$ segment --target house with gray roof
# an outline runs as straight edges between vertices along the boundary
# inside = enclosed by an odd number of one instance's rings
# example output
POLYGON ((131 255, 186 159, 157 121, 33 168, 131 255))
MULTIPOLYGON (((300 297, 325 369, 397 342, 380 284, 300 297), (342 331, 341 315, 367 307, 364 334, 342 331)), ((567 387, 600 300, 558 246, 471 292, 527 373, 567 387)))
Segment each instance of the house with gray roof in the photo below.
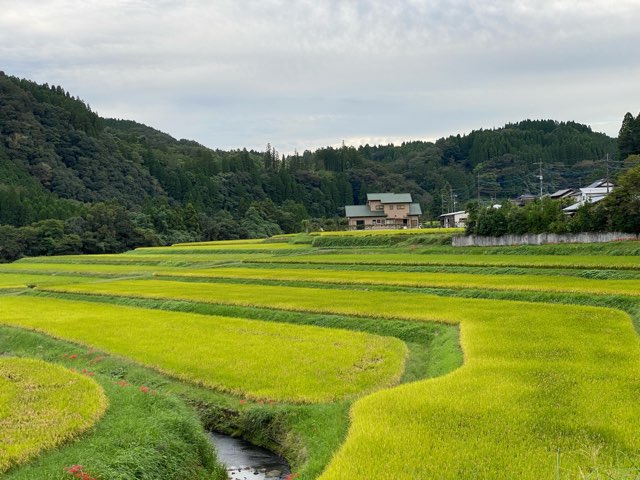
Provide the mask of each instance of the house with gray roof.
POLYGON ((568 215, 574 215, 579 208, 587 203, 597 203, 606 197, 614 188, 613 184, 603 179, 601 179, 583 188, 578 189, 573 197, 575 199, 575 203, 563 209, 564 213, 568 215))
POLYGON ((349 230, 382 229, 414 228, 418 228, 420 224, 419 217, 422 213, 419 203, 414 203, 409 193, 372 193, 367 195, 367 205, 346 205, 345 210, 349 230))

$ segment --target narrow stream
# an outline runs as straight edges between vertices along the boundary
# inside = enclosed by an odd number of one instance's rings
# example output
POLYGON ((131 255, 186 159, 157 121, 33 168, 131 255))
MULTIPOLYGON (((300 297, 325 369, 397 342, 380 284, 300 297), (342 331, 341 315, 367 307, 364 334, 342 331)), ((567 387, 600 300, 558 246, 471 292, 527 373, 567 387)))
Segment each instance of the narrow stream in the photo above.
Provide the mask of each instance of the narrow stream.
POLYGON ((215 432, 209 432, 210 438, 216 449, 218 460, 226 467, 230 480, 283 480, 290 473, 290 469, 286 461, 281 457, 270 451, 252 444, 244 440, 215 432))

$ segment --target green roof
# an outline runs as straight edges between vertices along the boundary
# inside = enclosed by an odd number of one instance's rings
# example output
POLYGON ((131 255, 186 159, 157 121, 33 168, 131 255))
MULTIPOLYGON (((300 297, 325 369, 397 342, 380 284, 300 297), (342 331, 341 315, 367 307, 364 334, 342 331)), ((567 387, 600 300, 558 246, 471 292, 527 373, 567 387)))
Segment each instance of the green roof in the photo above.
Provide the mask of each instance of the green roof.
POLYGON ((422 215, 422 212, 421 207, 419 203, 411 203, 409 209, 409 215, 422 215))
POLYGON ((367 195, 367 201, 379 201, 384 204, 387 203, 411 203, 412 201, 411 194, 407 193, 396 194, 394 193, 371 193, 367 195))
POLYGON ((375 211, 371 211, 368 205, 346 205, 345 210, 346 217, 385 217, 386 215, 383 210, 375 211))

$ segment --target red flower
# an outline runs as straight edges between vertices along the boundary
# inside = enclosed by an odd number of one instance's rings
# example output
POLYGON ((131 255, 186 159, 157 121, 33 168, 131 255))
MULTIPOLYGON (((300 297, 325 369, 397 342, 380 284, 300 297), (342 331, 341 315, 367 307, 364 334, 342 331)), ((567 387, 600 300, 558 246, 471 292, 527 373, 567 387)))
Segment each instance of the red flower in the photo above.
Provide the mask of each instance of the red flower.
POLYGON ((82 480, 97 480, 96 478, 83 471, 84 466, 80 465, 74 465, 69 467, 65 467, 65 471, 69 474, 78 478, 82 480))
POLYGON ((150 390, 150 388, 146 386, 141 386, 140 385, 139 390, 144 393, 148 393, 150 390))
POLYGON ((73 474, 80 472, 83 470, 83 466, 81 465, 74 465, 70 467, 65 467, 65 471, 68 473, 73 474))

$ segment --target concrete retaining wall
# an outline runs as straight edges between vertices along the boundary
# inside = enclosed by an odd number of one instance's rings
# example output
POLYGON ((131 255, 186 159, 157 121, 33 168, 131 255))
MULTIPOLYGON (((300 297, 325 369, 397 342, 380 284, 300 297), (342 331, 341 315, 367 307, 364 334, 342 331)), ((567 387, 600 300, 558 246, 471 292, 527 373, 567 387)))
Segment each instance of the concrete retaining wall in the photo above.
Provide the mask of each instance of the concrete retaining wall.
POLYGON ((600 233, 557 234, 546 233, 540 234, 506 235, 498 237, 478 236, 474 235, 466 236, 453 236, 452 245, 456 247, 473 246, 480 246, 484 247, 497 246, 528 245, 556 244, 565 243, 600 243, 627 240, 640 240, 640 236, 635 234, 612 232, 604 232, 600 233))

